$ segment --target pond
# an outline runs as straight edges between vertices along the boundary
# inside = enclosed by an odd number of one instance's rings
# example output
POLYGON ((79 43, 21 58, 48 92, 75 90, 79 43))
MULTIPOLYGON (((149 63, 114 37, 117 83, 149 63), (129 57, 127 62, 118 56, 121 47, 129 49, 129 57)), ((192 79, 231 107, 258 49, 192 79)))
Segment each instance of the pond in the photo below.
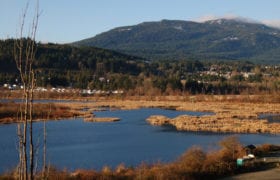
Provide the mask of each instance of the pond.
MULTIPOLYGON (((144 162, 151 163, 160 161, 165 162, 173 161, 189 148, 194 145, 198 145, 202 147, 206 150, 216 149, 218 141, 231 134, 204 133, 192 132, 177 132, 174 128, 166 126, 162 127, 150 125, 144 120, 151 115, 164 115, 171 118, 184 114, 200 116, 206 113, 178 111, 152 108, 145 108, 134 110, 119 110, 94 112, 97 117, 119 117, 122 121, 109 123, 94 123, 84 122, 82 118, 74 119, 68 119, 57 121, 49 121, 46 123, 47 129, 47 157, 50 164, 58 168, 72 170, 79 168, 90 169, 100 169, 106 165, 115 168, 118 164, 123 163, 127 166, 136 166, 144 162)), ((15 167, 17 163, 17 152, 16 148, 17 144, 16 129, 16 124, 0 125, 0 173, 11 169, 15 167)), ((237 136, 243 144, 255 144, 270 143, 279 144, 279 139, 280 135, 256 134, 241 134, 237 136)), ((35 133, 39 138, 37 141, 42 149, 43 126, 43 122, 34 123, 35 133)), ((42 157, 38 157, 38 163, 42 162, 42 157)))

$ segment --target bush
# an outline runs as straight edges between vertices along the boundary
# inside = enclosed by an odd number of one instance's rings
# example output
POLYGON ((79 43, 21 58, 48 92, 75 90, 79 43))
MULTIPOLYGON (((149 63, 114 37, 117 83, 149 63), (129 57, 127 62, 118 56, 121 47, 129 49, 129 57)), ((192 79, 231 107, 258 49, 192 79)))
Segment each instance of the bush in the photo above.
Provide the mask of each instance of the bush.
POLYGON ((199 147, 192 147, 180 157, 179 161, 177 162, 178 166, 178 167, 181 171, 193 173, 197 173, 201 171, 203 164, 206 158, 206 155, 204 151, 199 147))

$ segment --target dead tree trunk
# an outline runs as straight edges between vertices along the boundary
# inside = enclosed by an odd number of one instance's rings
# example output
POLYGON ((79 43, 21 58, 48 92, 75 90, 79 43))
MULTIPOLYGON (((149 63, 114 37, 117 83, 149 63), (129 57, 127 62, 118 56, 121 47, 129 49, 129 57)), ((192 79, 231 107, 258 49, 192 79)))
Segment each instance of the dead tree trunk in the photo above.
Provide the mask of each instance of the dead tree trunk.
POLYGON ((19 149, 19 159, 18 178, 23 180, 30 179, 34 179, 34 156, 33 133, 33 94, 36 83, 34 73, 33 66, 33 62, 35 58, 36 46, 35 38, 37 30, 38 21, 39 15, 38 10, 39 8, 37 0, 36 14, 33 19, 30 35, 29 33, 25 39, 24 34, 24 30, 25 20, 29 4, 27 4, 23 14, 20 29, 20 34, 19 38, 15 41, 14 52, 14 56, 17 67, 21 79, 22 87, 23 85, 22 94, 23 103, 20 109, 21 113, 20 118, 18 125, 19 149), (27 149, 29 145, 29 155, 27 149), (29 156, 29 162, 28 159, 28 154, 29 156), (29 131, 27 130, 29 126, 29 131))

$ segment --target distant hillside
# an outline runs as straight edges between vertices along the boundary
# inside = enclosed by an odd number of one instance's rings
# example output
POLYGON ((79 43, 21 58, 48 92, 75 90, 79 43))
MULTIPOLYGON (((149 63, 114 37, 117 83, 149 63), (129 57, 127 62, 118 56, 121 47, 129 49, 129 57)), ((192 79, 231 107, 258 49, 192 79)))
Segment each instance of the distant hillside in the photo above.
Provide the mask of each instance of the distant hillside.
POLYGON ((280 30, 261 24, 244 22, 236 19, 218 19, 201 23, 186 21, 164 20, 157 22, 146 22, 133 26, 119 27, 100 34, 94 37, 73 43, 75 46, 94 46, 113 50, 154 60, 161 60, 165 59, 172 60, 193 59, 200 60, 256 60, 265 63, 280 63, 280 53, 278 50, 280 47, 280 30))
MULTIPOLYGON (((62 71, 67 70, 91 70, 95 71, 98 63, 102 63, 106 69, 105 70, 109 69, 114 72, 121 73, 122 69, 119 68, 119 64, 130 64, 130 60, 131 61, 143 60, 140 58, 109 50, 99 48, 91 47, 82 47, 80 48, 67 45, 51 44, 53 43, 45 44, 41 44, 37 44, 36 59, 34 66, 38 69, 49 69, 62 71)), ((8 40, 0 40, 0 72, 17 72, 16 66, 14 60, 13 52, 14 48, 14 42, 13 38, 8 40)), ((126 72, 130 71, 129 67, 126 72)))
MULTIPOLYGON (((101 49, 102 48, 86 47, 82 47, 80 48, 67 45, 51 44, 42 44, 38 43, 37 45, 36 58, 34 62, 34 69, 36 69, 37 85, 42 86, 50 85, 53 86, 70 86, 82 88, 86 88, 91 80, 111 74, 116 74, 137 75, 142 71, 137 64, 143 62, 143 59, 133 56, 127 55, 113 51, 101 49)), ((6 83, 16 83, 15 80, 20 78, 18 75, 18 71, 15 63, 13 54, 14 48, 14 42, 13 38, 8 40, 0 40, 0 85, 6 83)))

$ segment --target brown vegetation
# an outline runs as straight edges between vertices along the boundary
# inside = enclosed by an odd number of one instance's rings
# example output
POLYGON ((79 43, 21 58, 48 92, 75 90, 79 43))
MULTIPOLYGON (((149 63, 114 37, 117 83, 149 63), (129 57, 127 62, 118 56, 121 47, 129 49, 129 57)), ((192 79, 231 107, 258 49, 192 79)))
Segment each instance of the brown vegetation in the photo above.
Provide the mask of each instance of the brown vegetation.
MULTIPOLYGON (((40 92, 34 91, 34 99, 53 99, 78 100, 83 101, 94 100, 92 101, 100 100, 104 100, 108 101, 113 100, 120 100, 143 101, 175 101, 186 102, 190 101, 195 102, 237 102, 258 103, 280 103, 280 93, 251 94, 229 95, 202 95, 204 94, 197 95, 193 95, 180 93, 168 95, 152 94, 154 95, 137 95, 139 94, 132 95, 128 93, 121 95, 92 95, 84 96, 77 90, 66 92, 40 92)), ((21 95, 22 91, 20 90, 16 90, 10 91, 12 90, 1 89, 0 94, 0 99, 18 99, 22 97, 21 95)))
MULTIPOLYGON (((125 99, 114 97, 109 98, 103 97, 99 97, 96 99, 85 99, 71 103, 52 103, 52 109, 50 119, 59 119, 77 116, 81 116, 88 120, 93 118, 92 112, 100 110, 103 107, 111 109, 135 109, 143 107, 157 107, 177 110, 207 112, 212 112, 214 115, 208 116, 195 117, 191 116, 180 116, 174 119, 164 118, 160 116, 156 118, 154 116, 150 118, 153 122, 150 119, 150 123, 155 125, 170 124, 176 126, 178 130, 199 131, 225 132, 248 133, 280 133, 280 123, 271 123, 264 119, 261 120, 257 118, 261 114, 280 114, 280 103, 276 102, 272 103, 272 97, 248 96, 194 96, 178 97, 168 96, 166 97, 153 97, 154 100, 137 99, 136 97, 129 99, 125 99), (90 100, 96 100, 92 104, 90 100), (248 102, 249 100, 253 102, 248 102)), ((15 103, 7 104, 3 103, 0 106, 0 115, 3 123, 15 122, 18 114, 15 103)), ((38 104, 34 105, 35 111, 38 109, 35 114, 36 120, 46 116, 42 115, 42 113, 46 115, 49 110, 48 105, 38 104), (40 106, 42 106, 42 112, 40 112, 40 106)))
POLYGON ((270 123, 266 120, 260 120, 256 118, 243 118, 239 119, 238 117, 231 117, 215 115, 211 116, 202 116, 198 117, 183 115, 184 116, 179 116, 173 119, 168 118, 160 116, 152 116, 147 119, 148 122, 153 125, 166 125, 166 124, 175 126, 177 130, 188 131, 195 131, 218 132, 224 132, 245 133, 280 133, 280 123, 270 123))
MULTIPOLYGON (((34 119, 35 120, 52 119, 53 120, 65 118, 70 118, 78 116, 82 115, 81 114, 81 112, 75 109, 73 109, 65 105, 59 104, 48 104, 36 103, 38 104, 34 104, 33 120, 34 119)), ((11 103, 0 103, 0 124, 4 124, 11 123, 19 122, 20 118, 20 108, 21 104, 17 103, 9 102, 11 103)))
POLYGON ((213 112, 213 115, 203 116, 179 116, 173 119, 170 119, 166 117, 158 116, 151 116, 146 120, 153 125, 160 125, 169 124, 175 126, 178 130, 193 131, 225 132, 246 133, 280 133, 280 123, 270 123, 265 119, 259 119, 257 115, 264 114, 279 114, 280 104, 278 103, 258 103, 236 102, 196 102, 190 103, 191 102, 186 102, 178 105, 176 109, 181 110, 199 111, 206 112, 213 112))
POLYGON ((120 121, 120 118, 110 117, 99 117, 101 118, 93 117, 86 117, 88 118, 84 118, 84 122, 113 122, 120 121))
MULTIPOLYGON (((82 99, 82 96, 77 92, 78 93, 70 92, 61 93, 55 92, 40 92, 34 91, 34 99, 82 99)), ((18 99, 22 98, 22 90, 16 90, 10 91, 12 90, 3 89, 1 88, 0 94, 0 98, 5 99, 18 99)))
POLYGON ((276 153, 278 153, 278 157, 280 153, 280 146, 268 144, 264 144, 257 147, 257 148, 253 150, 253 152, 255 155, 260 157, 265 156, 270 156, 276 153))

